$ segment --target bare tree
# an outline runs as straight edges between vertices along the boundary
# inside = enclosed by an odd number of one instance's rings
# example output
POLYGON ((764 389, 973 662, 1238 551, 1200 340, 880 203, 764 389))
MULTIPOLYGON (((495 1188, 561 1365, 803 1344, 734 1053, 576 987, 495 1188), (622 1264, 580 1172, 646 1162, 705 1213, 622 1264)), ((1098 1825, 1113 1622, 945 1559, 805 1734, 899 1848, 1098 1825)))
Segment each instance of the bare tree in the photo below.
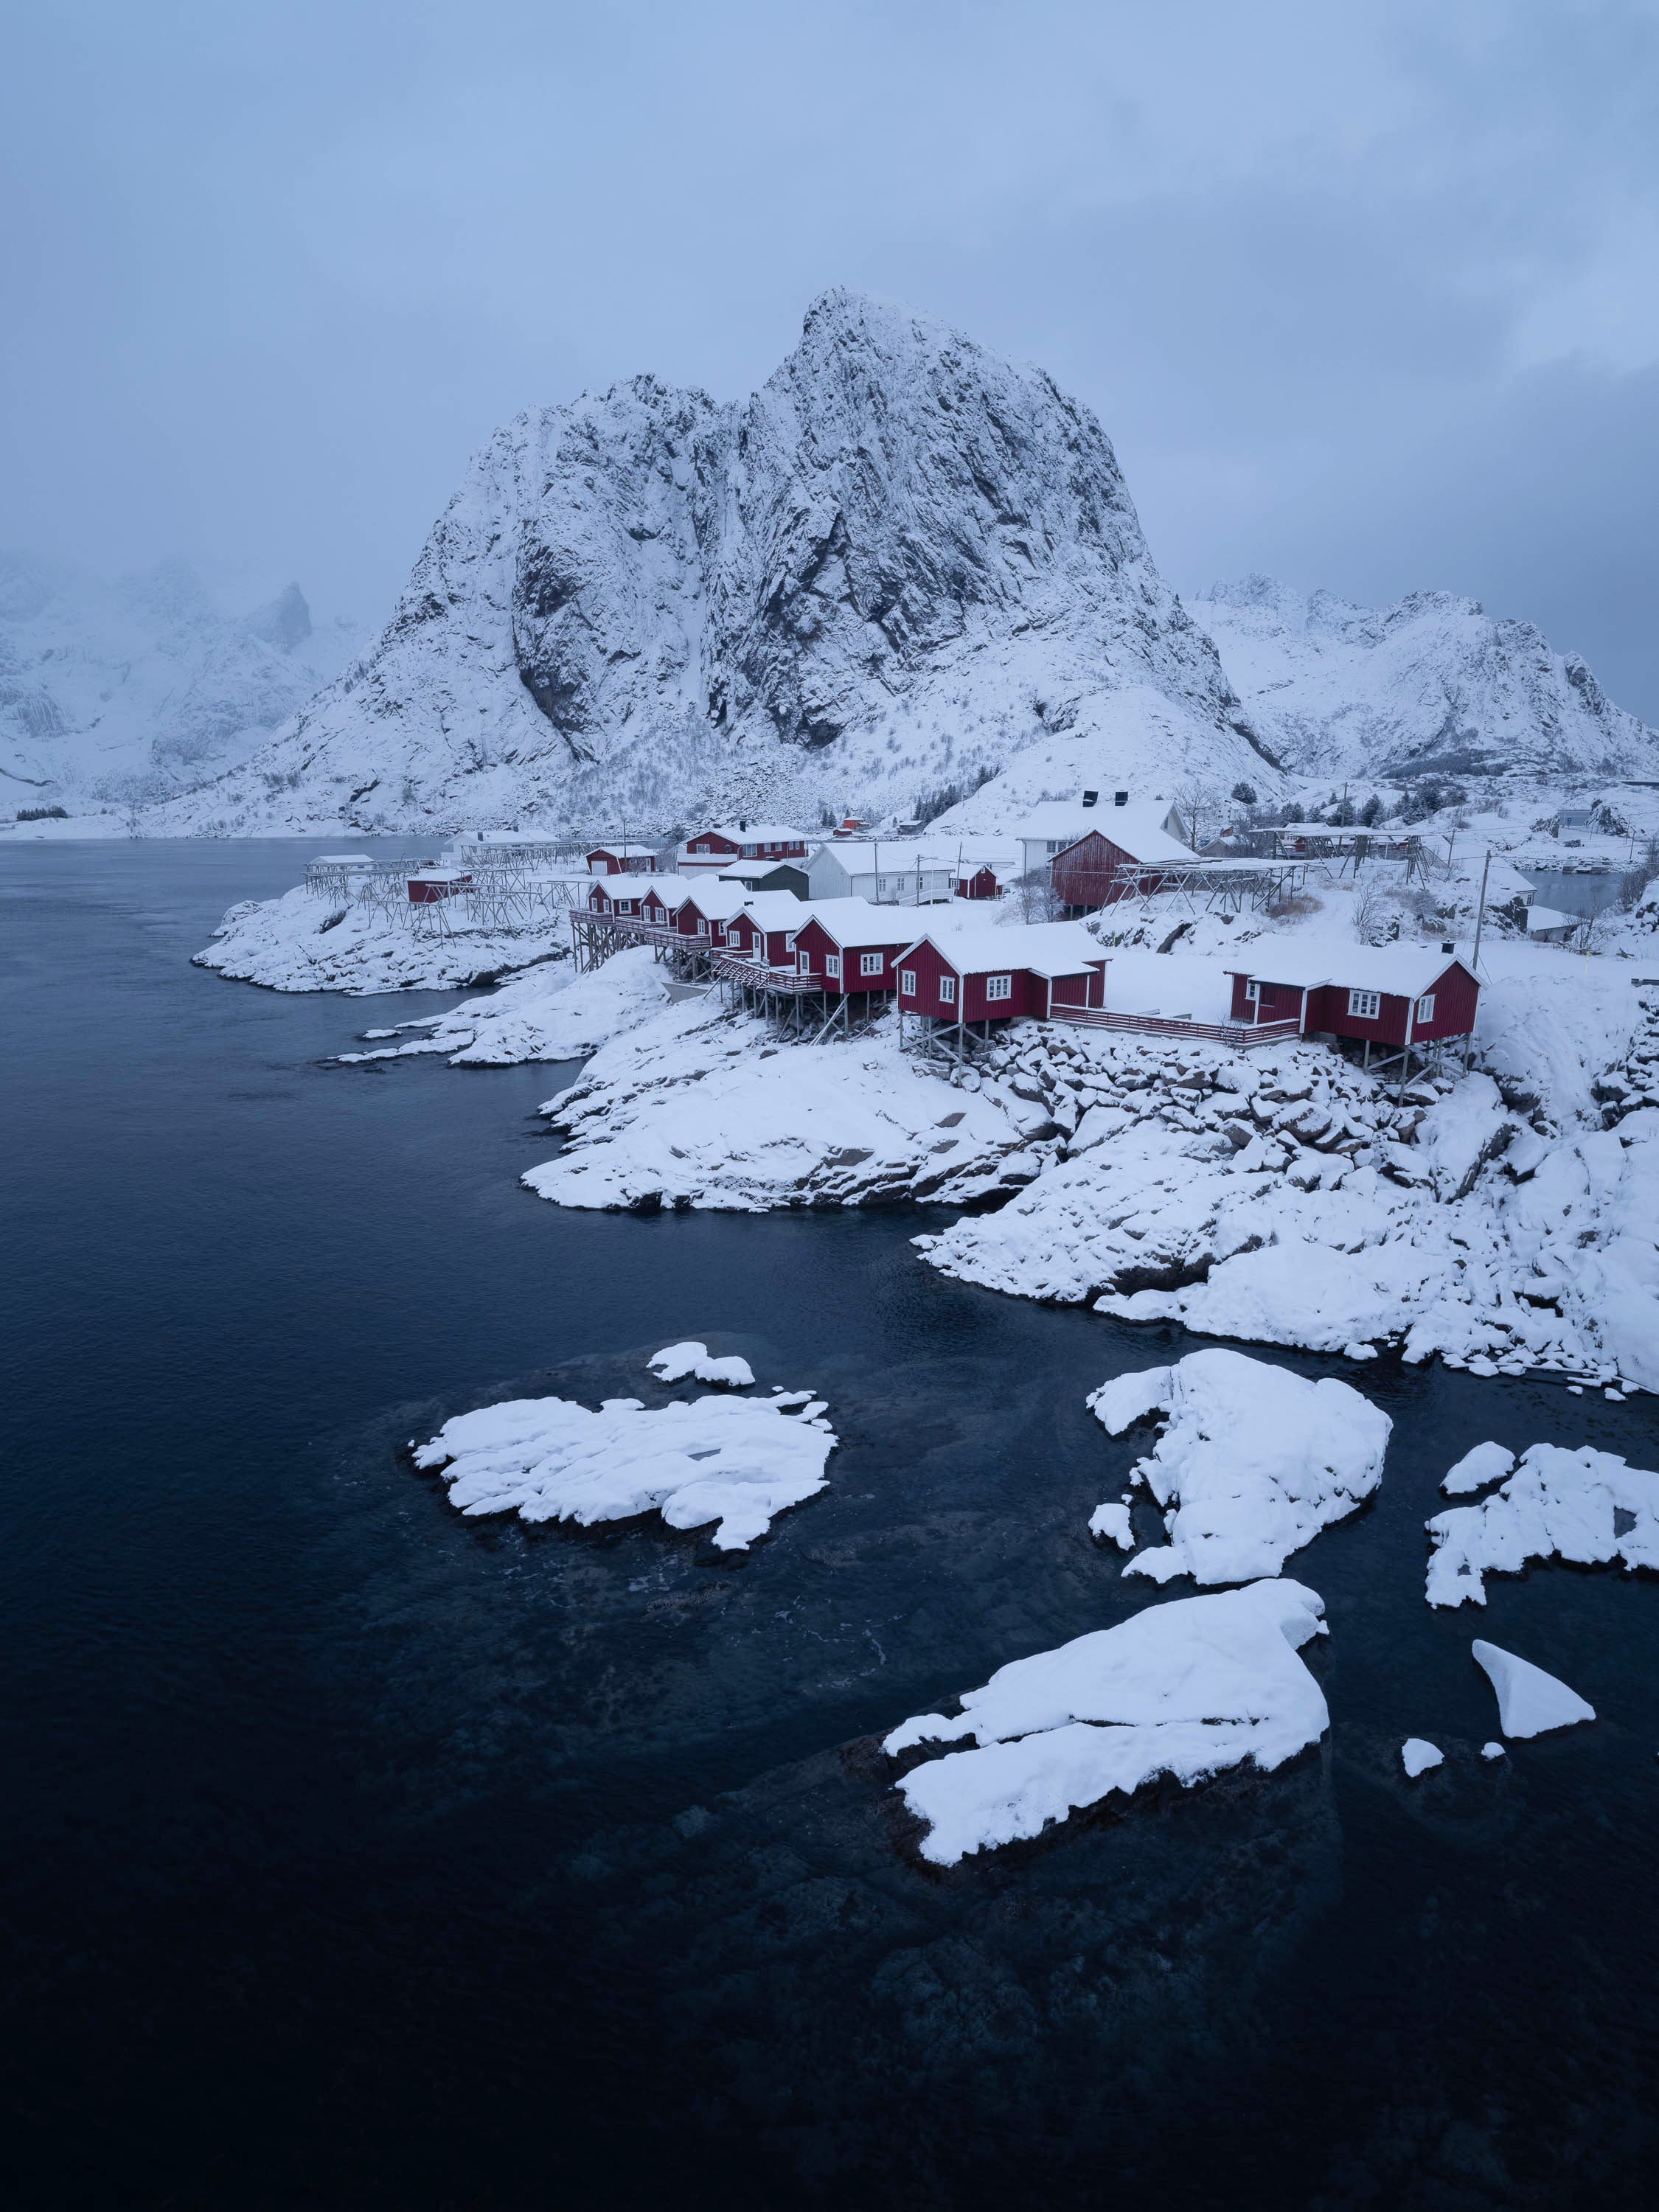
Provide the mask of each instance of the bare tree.
POLYGON ((1194 850, 1200 849, 1202 837, 1210 832, 1224 803, 1219 787, 1206 781, 1193 778, 1176 785, 1172 794, 1173 803, 1186 835, 1186 842, 1194 850))

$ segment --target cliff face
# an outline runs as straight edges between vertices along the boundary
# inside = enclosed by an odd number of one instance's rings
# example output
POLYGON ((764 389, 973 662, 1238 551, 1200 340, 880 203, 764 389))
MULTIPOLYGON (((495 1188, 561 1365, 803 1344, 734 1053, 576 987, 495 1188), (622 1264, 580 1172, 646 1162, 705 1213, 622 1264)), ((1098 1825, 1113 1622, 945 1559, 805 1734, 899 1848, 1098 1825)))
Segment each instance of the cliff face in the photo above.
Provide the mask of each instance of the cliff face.
POLYGON ((908 809, 922 793, 1000 770, 1029 747, 1060 745, 1062 783, 1080 766, 1134 784, 1183 772, 1262 777, 1263 753, 1210 643, 1157 572, 1104 432, 1040 371, 1008 363, 948 329, 842 291, 814 303, 797 349, 747 404, 726 407, 647 377, 514 420, 484 447, 430 537, 385 635, 364 663, 315 700, 248 764, 171 814, 170 826, 268 826, 341 815, 362 827, 508 819, 667 824, 712 803, 817 815, 821 805, 908 809))
POLYGON ((1193 601, 1193 614, 1212 637, 1258 729, 1290 764, 1305 772, 1398 781, 1419 776, 1517 774, 1550 781, 1659 775, 1659 735, 1607 699, 1582 658, 1557 653, 1533 624, 1488 617, 1478 602, 1444 592, 1417 592, 1384 611, 1363 610, 1322 591, 1307 597, 1261 575, 1216 586, 1193 601))

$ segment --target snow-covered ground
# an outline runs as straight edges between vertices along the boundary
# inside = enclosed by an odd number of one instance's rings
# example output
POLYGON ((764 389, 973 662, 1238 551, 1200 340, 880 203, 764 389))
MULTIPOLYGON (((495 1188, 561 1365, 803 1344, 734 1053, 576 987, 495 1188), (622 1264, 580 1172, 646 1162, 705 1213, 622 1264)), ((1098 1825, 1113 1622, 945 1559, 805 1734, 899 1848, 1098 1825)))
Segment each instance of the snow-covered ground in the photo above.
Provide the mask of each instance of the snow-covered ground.
POLYGON ((572 1520, 583 1526, 658 1511, 671 1528, 689 1529, 715 1523, 712 1540, 717 1549, 743 1549, 769 1529, 773 1516, 814 1495, 826 1485, 825 1463, 837 1439, 823 1418, 827 1406, 806 1391, 780 1392, 767 1399, 738 1397, 725 1390, 647 1410, 638 1399, 607 1399, 596 1411, 560 1397, 506 1401, 453 1418, 413 1454, 418 1467, 441 1471, 452 1504, 469 1516, 514 1511, 527 1522, 572 1520))
POLYGON ((1501 1480, 1501 1487, 1477 1504, 1449 1509, 1425 1524, 1435 1547, 1427 1573, 1426 1601, 1437 1607, 1486 1602, 1484 1577, 1489 1573, 1519 1574, 1529 1562, 1559 1558, 1581 1565, 1620 1563, 1628 1570, 1659 1571, 1659 1474, 1629 1467, 1622 1457, 1588 1447, 1573 1450, 1549 1444, 1534 1444, 1517 1463, 1502 1447, 1487 1443, 1457 1464, 1443 1485, 1451 1495, 1464 1494, 1486 1482, 1501 1480))
POLYGON ((243 902, 229 908, 210 945, 195 957, 196 963, 231 977, 285 991, 336 990, 349 995, 368 995, 403 988, 442 988, 483 982, 569 952, 568 929, 562 918, 542 930, 495 934, 465 928, 451 934, 419 934, 401 917, 394 922, 365 902, 337 906, 301 886, 274 900, 243 902))
MULTIPOLYGON (((1358 1392, 1333 1377, 1311 1382, 1288 1370, 1219 1347, 1189 1355, 1176 1364, 1117 1376, 1090 1397, 1088 1403, 1108 1431, 1115 1436, 1152 1413, 1168 1417, 1156 1446, 1132 1471, 1164 1512, 1168 1543, 1133 1558, 1124 1570, 1162 1582, 1188 1573, 1200 1583, 1237 1583, 1279 1574, 1288 1554, 1310 1541, 1322 1528, 1353 1510, 1379 1484, 1392 1421, 1358 1392)), ((1100 1527, 1115 1535, 1115 1519, 1100 1527)))
POLYGON ((885 1738, 883 1748, 892 1757, 929 1744, 972 1740, 976 1748, 948 1753, 912 1768, 897 1784, 910 1810, 928 1825, 921 1855, 939 1865, 1042 1832, 1045 1826, 1116 1791, 1127 1795, 1162 1774, 1189 1785, 1243 1762, 1270 1771, 1320 1739, 1329 1722, 1324 1697, 1297 1652, 1324 1628, 1322 1599, 1295 1581, 1267 1579, 1237 1590, 1153 1605, 1126 1621, 1002 1667, 983 1687, 964 1692, 958 1719, 929 1712, 908 1719, 885 1738))
POLYGON ((665 972, 647 947, 633 947, 617 955, 596 970, 578 975, 567 962, 538 966, 507 981, 489 995, 468 1001, 439 1016, 364 1034, 367 1040, 403 1035, 401 1043, 374 1043, 370 1050, 338 1055, 343 1063, 440 1054, 459 1066, 574 1060, 586 1056, 664 1006, 665 972))
POLYGON ((529 1188, 562 1205, 588 1207, 708 1207, 758 1212, 774 1207, 877 1203, 909 1196, 957 1200, 1011 1188, 1036 1172, 1036 1162, 1016 1152, 1044 1117, 1004 1085, 956 1091, 900 1049, 893 1016, 834 1044, 782 1043, 758 1018, 727 1015, 714 998, 673 1004, 627 1030, 596 1054, 579 1082, 545 1108, 569 1139, 562 1153, 524 1176, 529 1188))

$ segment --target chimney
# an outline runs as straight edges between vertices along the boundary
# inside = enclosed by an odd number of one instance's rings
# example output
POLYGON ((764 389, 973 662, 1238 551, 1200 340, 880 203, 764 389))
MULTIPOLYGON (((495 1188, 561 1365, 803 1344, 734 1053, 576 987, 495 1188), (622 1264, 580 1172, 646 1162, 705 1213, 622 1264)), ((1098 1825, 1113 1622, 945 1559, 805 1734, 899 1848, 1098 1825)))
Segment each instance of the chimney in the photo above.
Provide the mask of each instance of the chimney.
POLYGON ((1127 805, 1129 795, 1128 791, 1116 791, 1114 794, 1114 802, 1115 805, 1121 807, 1127 805))
POLYGON ((1084 790, 1082 796, 1082 805, 1085 809, 1092 808, 1097 803, 1098 793, 1097 790, 1084 790))
POLYGON ((1450 955, 1455 952, 1455 942, 1443 942, 1440 948, 1443 953, 1450 955))
POLYGON ((740 819, 738 826, 740 832, 746 831, 746 819, 740 819))

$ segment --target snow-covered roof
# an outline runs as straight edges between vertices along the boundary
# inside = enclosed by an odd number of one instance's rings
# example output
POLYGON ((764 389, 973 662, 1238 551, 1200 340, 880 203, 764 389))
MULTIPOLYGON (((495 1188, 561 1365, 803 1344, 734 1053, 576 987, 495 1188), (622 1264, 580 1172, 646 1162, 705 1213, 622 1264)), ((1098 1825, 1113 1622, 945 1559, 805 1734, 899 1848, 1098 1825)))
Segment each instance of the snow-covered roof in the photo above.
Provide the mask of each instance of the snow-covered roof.
POLYGON ((781 889, 750 894, 744 901, 743 910, 752 915, 761 928, 769 931, 798 927, 808 918, 811 909, 792 890, 781 889))
POLYGON ((1225 972, 1309 988, 1334 985, 1376 989, 1394 996, 1413 997, 1430 988, 1459 958, 1434 946, 1399 944, 1380 947, 1328 945, 1264 940, 1247 949, 1249 957, 1228 967, 1225 972))
POLYGON ((730 823, 708 824, 694 832, 686 842, 688 847, 702 836, 720 836, 739 844, 770 842, 805 842, 805 834, 798 829, 774 823, 751 822, 744 825, 730 823))
POLYGON ((706 919, 724 921, 733 917, 745 907, 753 894, 743 884, 716 878, 692 888, 687 898, 706 919))
POLYGON ((1529 933, 1539 933, 1550 930, 1572 927, 1581 921, 1582 916, 1534 903, 1528 908, 1527 927, 1529 933))
POLYGON ((904 944, 914 927, 913 912, 875 905, 861 897, 853 896, 814 902, 802 910, 801 927, 810 921, 818 921, 833 941, 841 948, 904 944))
MULTIPOLYGON (((708 890, 711 886, 706 875, 701 878, 664 872, 645 874, 638 882, 638 892, 640 896, 654 895, 672 909, 688 896, 708 890)), ((606 880, 601 878, 594 880, 603 883, 606 880)))
POLYGON ((954 854, 930 849, 912 840, 872 841, 850 840, 823 841, 812 846, 809 858, 815 860, 820 852, 828 852, 842 863, 848 873, 898 873, 914 871, 916 867, 945 869, 955 865, 954 854))
POLYGON ((602 853, 625 858, 641 857, 646 858, 653 857, 657 849, 654 845, 638 842, 600 841, 586 849, 592 853, 602 853))
POLYGON ((925 941, 932 944, 960 975, 975 975, 1019 969, 1051 977, 1077 974, 1091 964, 1103 963, 1108 957, 1097 941, 1079 923, 1061 921, 1002 927, 964 918, 927 929, 913 940, 907 951, 925 941))
POLYGON ((1085 828, 1077 833, 1078 840, 1095 830, 1141 863, 1194 859, 1192 848, 1172 836, 1163 827, 1170 810, 1166 803, 1143 802, 1090 810, 1085 828))
POLYGON ((765 879, 786 868, 799 869, 799 856, 774 856, 768 859, 723 860, 713 870, 702 872, 714 872, 722 879, 744 882, 750 884, 765 879))

